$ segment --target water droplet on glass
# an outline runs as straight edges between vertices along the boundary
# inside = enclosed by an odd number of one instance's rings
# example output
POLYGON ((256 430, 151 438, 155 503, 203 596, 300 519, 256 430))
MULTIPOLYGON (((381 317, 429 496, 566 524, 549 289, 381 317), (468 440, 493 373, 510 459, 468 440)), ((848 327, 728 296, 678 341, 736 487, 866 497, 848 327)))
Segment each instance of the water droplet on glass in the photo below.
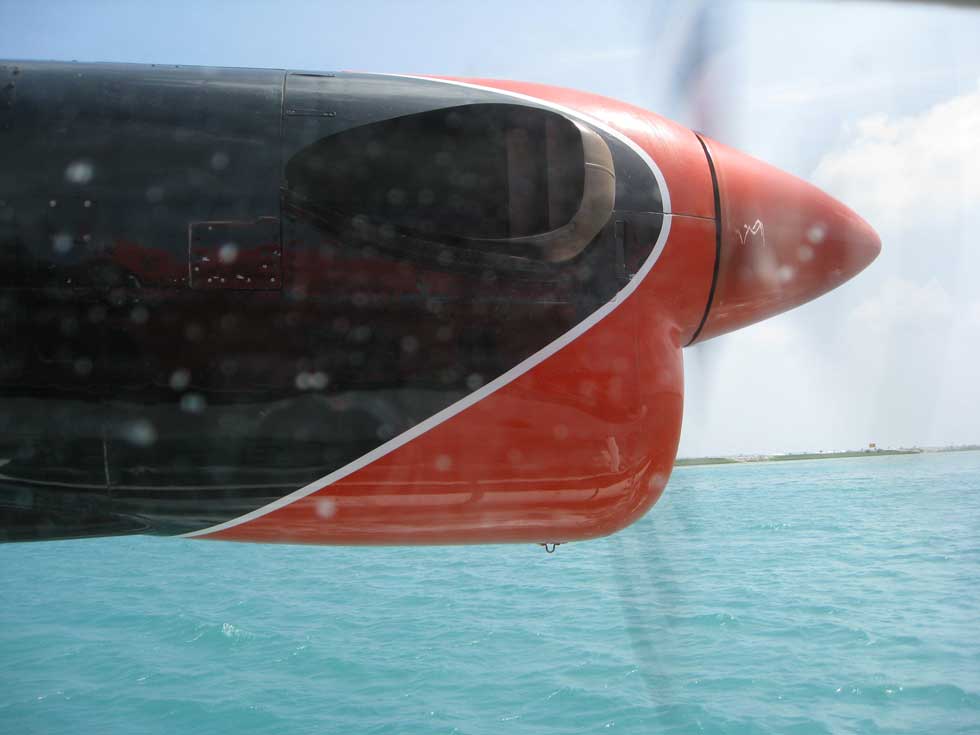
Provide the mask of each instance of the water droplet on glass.
POLYGON ((807 239, 813 244, 818 244, 822 243, 826 235, 826 227, 820 223, 816 223, 807 230, 807 239))
POLYGON ((320 498, 315 503, 315 509, 317 516, 323 519, 330 519, 336 512, 337 507, 335 501, 329 498, 320 498))
POLYGON ((203 413, 207 406, 206 401, 203 396, 195 393, 188 393, 181 397, 180 405, 181 409, 187 413, 198 414, 203 413))
POLYGON ((170 377, 169 383, 172 389, 177 390, 182 390, 189 385, 191 376, 188 370, 181 368, 172 373, 170 377))
POLYGON ((419 349, 419 340, 415 337, 411 335, 407 335, 401 339, 401 348, 404 353, 409 354, 413 354, 419 349))
POLYGON ((123 428, 123 437, 133 445, 145 447, 152 445, 156 441, 157 433, 153 424, 148 419, 137 419, 126 424, 123 428))
POLYGON ((59 233, 52 238, 53 249, 60 254, 67 254, 73 247, 74 242, 72 237, 65 233, 59 233))
POLYGON ((236 262, 238 255, 238 246, 232 242, 227 242, 220 247, 218 254, 219 260, 224 264, 230 264, 236 262))
POLYGON ((76 184, 86 184, 91 181, 94 173, 94 167, 91 162, 84 160, 77 160, 68 165, 65 171, 65 177, 67 181, 76 184))

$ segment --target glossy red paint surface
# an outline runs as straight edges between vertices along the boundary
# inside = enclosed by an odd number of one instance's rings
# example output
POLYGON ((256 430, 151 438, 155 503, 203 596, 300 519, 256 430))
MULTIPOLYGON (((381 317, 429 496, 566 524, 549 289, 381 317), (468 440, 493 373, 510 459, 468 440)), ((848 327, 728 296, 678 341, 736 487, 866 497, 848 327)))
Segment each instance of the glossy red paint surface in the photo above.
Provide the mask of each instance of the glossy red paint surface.
POLYGON ((698 339, 702 341, 764 319, 807 302, 839 286, 869 265, 880 251, 880 240, 870 225, 846 206, 808 183, 722 144, 706 139, 717 176, 721 203, 721 248, 717 283, 708 319, 698 339))
POLYGON ((483 85, 534 96, 580 111, 631 137, 662 170, 670 197, 671 211, 690 216, 668 216, 670 233, 659 259, 630 294, 600 321, 539 364, 466 409, 348 475, 279 507, 203 537, 229 540, 343 544, 418 544, 500 542, 561 542, 607 535, 635 521, 659 498, 669 478, 679 440, 683 403, 682 348, 699 325, 708 299, 715 257, 715 231, 713 193, 706 157, 692 132, 644 111, 593 95, 527 84, 479 81, 483 85))

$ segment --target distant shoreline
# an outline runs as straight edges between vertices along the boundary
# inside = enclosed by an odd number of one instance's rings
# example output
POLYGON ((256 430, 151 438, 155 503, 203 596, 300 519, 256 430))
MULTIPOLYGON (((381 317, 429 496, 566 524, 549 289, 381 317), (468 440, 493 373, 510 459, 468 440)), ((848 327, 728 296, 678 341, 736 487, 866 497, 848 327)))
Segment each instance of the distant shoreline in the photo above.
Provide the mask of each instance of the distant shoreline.
POLYGON ((797 453, 766 455, 730 456, 690 458, 679 458, 674 462, 675 467, 773 462, 822 459, 851 458, 950 452, 975 451, 980 450, 980 445, 965 445, 952 447, 934 448, 922 448, 853 450, 836 452, 797 453))

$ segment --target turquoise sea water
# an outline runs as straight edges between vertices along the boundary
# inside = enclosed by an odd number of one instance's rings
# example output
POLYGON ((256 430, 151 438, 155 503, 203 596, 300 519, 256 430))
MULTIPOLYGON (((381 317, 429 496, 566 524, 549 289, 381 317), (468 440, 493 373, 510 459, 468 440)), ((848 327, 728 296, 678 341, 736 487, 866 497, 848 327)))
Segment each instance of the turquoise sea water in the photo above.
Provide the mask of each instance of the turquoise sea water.
POLYGON ((980 452, 677 469, 661 502, 640 523, 607 540, 561 546, 552 556, 534 546, 362 549, 246 545, 140 537, 0 546, 0 733, 658 733, 980 733, 980 452))

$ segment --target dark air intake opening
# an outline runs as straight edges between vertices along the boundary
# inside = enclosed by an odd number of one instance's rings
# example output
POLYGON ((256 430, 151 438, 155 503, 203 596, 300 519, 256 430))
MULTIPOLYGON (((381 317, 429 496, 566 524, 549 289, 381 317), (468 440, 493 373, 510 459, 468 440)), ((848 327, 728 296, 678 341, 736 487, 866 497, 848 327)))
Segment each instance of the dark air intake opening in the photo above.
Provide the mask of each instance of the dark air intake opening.
POLYGON ((478 104, 423 112, 353 128, 320 140, 295 155, 285 167, 290 201, 328 221, 387 227, 429 241, 557 262, 576 256, 592 239, 609 219, 615 200, 615 175, 609 147, 595 131, 558 113, 535 108, 503 104, 478 104))

